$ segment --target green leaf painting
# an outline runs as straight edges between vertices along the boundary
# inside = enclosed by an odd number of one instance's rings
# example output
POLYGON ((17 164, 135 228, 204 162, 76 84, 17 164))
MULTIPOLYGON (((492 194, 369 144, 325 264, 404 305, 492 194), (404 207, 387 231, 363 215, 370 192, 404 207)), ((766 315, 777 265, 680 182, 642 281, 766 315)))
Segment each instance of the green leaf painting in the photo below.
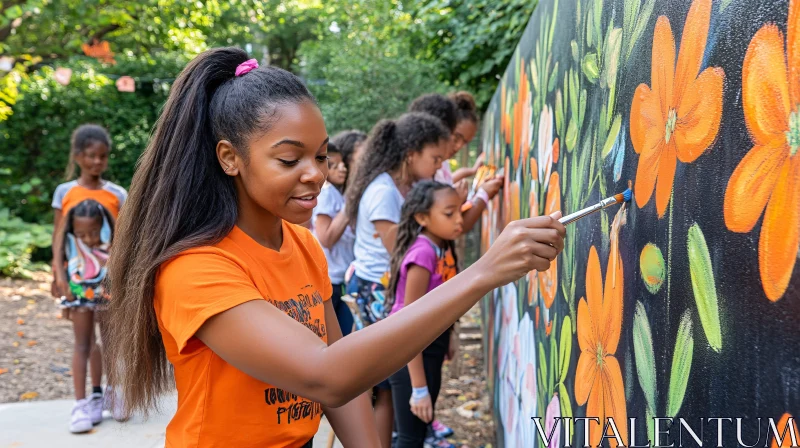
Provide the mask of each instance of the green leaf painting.
POLYGON ((648 410, 655 414, 656 404, 656 371, 653 347, 652 334, 644 306, 641 302, 637 302, 636 307, 633 325, 633 340, 636 368, 640 386, 644 392, 648 406, 648 410))
POLYGON ((713 270, 707 244, 700 226, 695 224, 688 230, 687 246, 692 287, 702 326, 710 345, 718 353, 722 347, 721 331, 717 293, 713 270))
POLYGON ((622 122, 622 116, 619 114, 617 114, 614 119, 607 137, 602 150, 602 157, 604 160, 610 152, 619 133, 622 122))
POLYGON ((694 341, 692 335, 692 323, 689 311, 686 311, 682 317, 679 328, 673 355, 667 400, 667 416, 671 417, 675 417, 678 413, 682 405, 690 374, 693 354, 693 347, 694 341))
POLYGON ((562 384, 565 380, 569 369, 571 356, 572 340, 572 326, 570 316, 565 316, 561 328, 559 346, 559 371, 558 381, 562 384))

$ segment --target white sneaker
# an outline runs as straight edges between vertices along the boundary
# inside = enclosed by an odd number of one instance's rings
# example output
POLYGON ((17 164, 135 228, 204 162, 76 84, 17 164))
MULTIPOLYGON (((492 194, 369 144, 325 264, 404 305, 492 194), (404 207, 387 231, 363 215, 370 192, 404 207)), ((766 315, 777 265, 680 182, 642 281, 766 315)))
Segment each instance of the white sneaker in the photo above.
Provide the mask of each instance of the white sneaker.
POLYGON ((90 431, 93 427, 89 412, 89 399, 77 400, 73 406, 70 425, 70 432, 75 433, 82 433, 90 431))
POLYGON ((110 386, 106 386, 105 397, 103 405, 103 409, 110 411, 111 414, 114 419, 119 422, 125 422, 127 419, 124 413, 124 407, 123 398, 120 392, 114 389, 110 386))
POLYGON ((93 425, 100 424, 103 420, 103 408, 104 402, 103 395, 99 393, 93 393, 89 399, 89 412, 91 421, 93 425))

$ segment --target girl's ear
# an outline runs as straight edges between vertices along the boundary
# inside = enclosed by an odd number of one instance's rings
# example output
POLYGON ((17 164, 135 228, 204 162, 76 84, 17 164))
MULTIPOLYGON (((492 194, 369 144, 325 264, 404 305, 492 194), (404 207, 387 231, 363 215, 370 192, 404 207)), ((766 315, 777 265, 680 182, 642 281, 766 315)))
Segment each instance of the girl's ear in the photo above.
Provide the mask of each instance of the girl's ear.
POLYGON ((218 159, 222 169, 227 175, 232 176, 238 175, 237 157, 236 153, 230 141, 222 140, 217 143, 216 151, 218 159))
POLYGON ((423 228, 428 226, 429 224, 430 219, 428 214, 426 213, 418 213, 414 215, 415 221, 423 228))

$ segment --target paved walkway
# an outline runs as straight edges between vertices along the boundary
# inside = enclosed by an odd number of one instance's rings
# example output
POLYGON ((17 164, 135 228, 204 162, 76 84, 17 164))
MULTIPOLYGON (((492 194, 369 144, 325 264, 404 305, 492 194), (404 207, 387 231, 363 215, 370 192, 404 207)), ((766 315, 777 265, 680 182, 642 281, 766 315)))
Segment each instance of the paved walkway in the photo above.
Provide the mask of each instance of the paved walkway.
MULTIPOLYGON (((176 400, 174 396, 163 399, 162 414, 153 415, 146 421, 136 418, 121 424, 108 417, 88 434, 74 435, 68 432, 69 417, 73 400, 40 401, 20 403, 0 404, 0 448, 109 448, 149 448, 164 447, 164 438, 165 428, 176 407, 176 400)), ((314 447, 326 448, 330 428, 324 417, 314 441, 314 447)), ((337 441, 335 446, 341 448, 341 444, 337 441)))

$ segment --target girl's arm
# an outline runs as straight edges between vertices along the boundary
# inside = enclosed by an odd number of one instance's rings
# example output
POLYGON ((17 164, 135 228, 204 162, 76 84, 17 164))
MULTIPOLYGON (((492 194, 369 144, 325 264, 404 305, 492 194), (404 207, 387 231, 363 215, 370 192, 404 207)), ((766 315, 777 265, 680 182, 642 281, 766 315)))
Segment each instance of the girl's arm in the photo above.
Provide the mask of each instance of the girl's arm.
POLYGON ((463 167, 458 169, 453 173, 452 177, 454 184, 462 179, 473 176, 477 173, 478 169, 483 165, 484 153, 481 153, 478 157, 475 163, 472 167, 463 167))
MULTIPOLYGON (((463 213, 463 232, 465 233, 469 232, 480 219, 483 211, 486 209, 487 205, 483 200, 478 200, 473 203, 473 207, 463 213)), ((486 183, 480 187, 486 192, 490 199, 497 195, 503 183, 503 178, 499 177, 486 182, 486 183)))
POLYGON ((53 297, 70 296, 68 285, 66 283, 66 275, 63 268, 64 250, 62 226, 63 222, 63 214, 61 210, 54 208, 54 220, 52 246, 53 260, 52 258, 53 283, 51 287, 51 293, 53 297))
POLYGON ((487 204, 482 200, 478 200, 473 202, 473 206, 468 210, 462 214, 463 223, 462 226, 464 234, 469 232, 481 218, 483 212, 486 208, 487 204))
MULTIPOLYGON (((426 269, 417 265, 410 265, 408 268, 404 299, 404 306, 407 306, 424 296, 430 281, 431 273, 426 269)), ((426 378, 422 358, 422 353, 420 352, 409 362, 408 366, 412 387, 419 388, 427 386, 426 378)))
MULTIPOLYGON (((416 301, 426 293, 430 280, 430 271, 418 265, 410 265, 408 269, 406 283, 404 307, 416 301)), ((423 361, 423 354, 419 353, 408 363, 408 369, 412 388, 416 389, 427 387, 427 383, 423 361)), ((412 413, 425 422, 430 422, 432 419, 433 411, 432 400, 429 394, 418 399, 412 398, 409 403, 412 413)))
POLYGON ((389 253, 393 252, 397 236, 397 224, 390 221, 383 220, 373 221, 373 223, 380 238, 383 244, 389 253))
POLYGON ((314 223, 316 235, 321 245, 330 250, 339 240, 347 228, 348 222, 348 218, 343 208, 332 220, 330 216, 322 214, 317 215, 317 217, 314 223))
POLYGON ((328 346, 313 332, 265 300, 252 300, 224 311, 207 320, 194 334, 220 357, 235 367, 253 377, 330 407, 343 406, 392 374, 408 363, 491 290, 519 279, 532 270, 545 271, 550 267, 550 263, 563 248, 564 226, 557 222, 560 212, 553 215, 515 221, 508 225, 486 254, 454 279, 433 290, 398 313, 346 337, 328 346))
POLYGON ((453 171, 452 177, 453 183, 457 183, 461 180, 475 175, 479 167, 464 167, 457 169, 454 173, 453 171))
MULTIPOLYGON (((380 445, 380 439, 378 434, 371 403, 371 393, 363 393, 343 406, 336 408, 323 406, 323 412, 333 428, 336 435, 345 447, 374 447, 380 445)), ((325 302, 325 317, 329 346, 340 340, 342 336, 333 305, 330 300, 325 302)))

